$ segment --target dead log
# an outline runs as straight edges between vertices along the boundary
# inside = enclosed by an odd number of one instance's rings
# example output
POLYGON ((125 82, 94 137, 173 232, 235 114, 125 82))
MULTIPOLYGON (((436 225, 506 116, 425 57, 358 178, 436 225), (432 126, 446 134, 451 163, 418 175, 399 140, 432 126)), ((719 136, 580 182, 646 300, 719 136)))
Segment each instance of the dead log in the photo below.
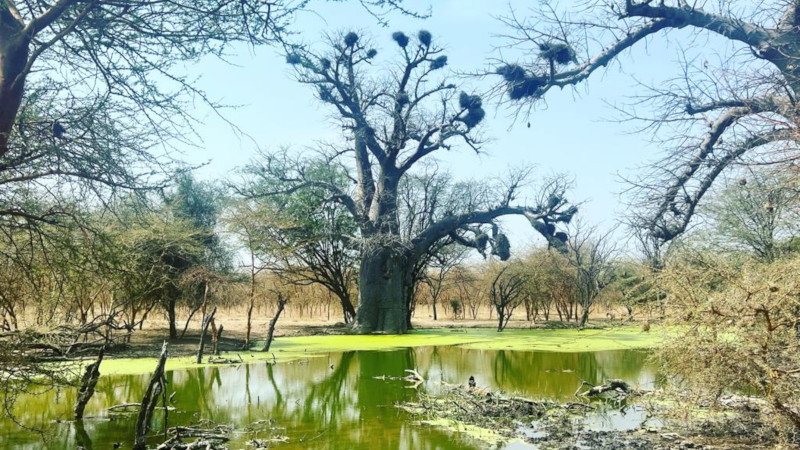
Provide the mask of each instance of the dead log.
POLYGON ((207 332, 208 328, 210 324, 213 320, 217 309, 214 307, 210 313, 204 317, 201 331, 200 338, 198 353, 196 361, 198 364, 202 363, 202 360, 205 343, 205 336, 207 332))
POLYGON ((78 398, 74 410, 75 418, 79 420, 83 418, 86 405, 93 395, 100 375, 99 368, 104 356, 104 348, 101 347, 96 361, 86 367, 81 383, 78 394, 78 398))
POLYGON ((221 338, 224 326, 220 324, 219 328, 214 329, 212 335, 212 354, 219 356, 219 350, 218 345, 221 338))
MULTIPOLYGON (((165 364, 167 357, 167 342, 165 341, 162 346, 161 352, 156 369, 151 378, 141 403, 141 406, 135 426, 135 435, 134 450, 146 450, 146 436, 150 428, 153 413, 160 395, 162 398, 163 404, 166 408, 166 379, 164 373, 165 364)), ((165 421, 165 430, 167 425, 167 411, 164 407, 165 421)))
POLYGON ((173 436, 158 446, 156 450, 168 450, 201 449, 209 450, 227 448, 222 446, 222 444, 229 441, 230 428, 225 426, 218 426, 209 429, 190 427, 178 427, 170 428, 169 432, 173 436), (192 442, 184 442, 185 438, 196 439, 192 442))
MULTIPOLYGON (((607 384, 603 384, 595 386, 577 395, 584 397, 591 397, 598 396, 607 392, 613 391, 619 394, 627 396, 632 393, 631 387, 625 381, 617 379, 612 379, 607 381, 607 384)), ((584 381, 578 389, 579 392, 581 387, 587 384, 591 386, 591 384, 584 381)))
POLYGON ((278 292, 278 307, 275 315, 270 322, 267 339, 262 349, 265 352, 269 351, 274 335, 274 330, 278 320, 285 307, 289 300, 290 299, 283 294, 284 293, 278 292))
MULTIPOLYGON (((141 405, 140 403, 124 403, 122 404, 114 405, 107 408, 108 413, 109 412, 117 412, 120 410, 126 410, 134 408, 138 409, 142 406, 141 405)), ((126 412, 131 412, 129 411, 123 411, 126 412)))

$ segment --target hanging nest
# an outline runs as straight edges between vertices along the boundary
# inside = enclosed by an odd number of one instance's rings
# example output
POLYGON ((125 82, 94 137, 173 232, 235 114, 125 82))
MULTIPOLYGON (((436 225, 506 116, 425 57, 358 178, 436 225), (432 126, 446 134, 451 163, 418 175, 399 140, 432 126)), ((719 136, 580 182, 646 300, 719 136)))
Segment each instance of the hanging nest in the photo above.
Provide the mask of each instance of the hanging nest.
POLYGON ((562 200, 561 196, 556 195, 552 194, 548 197, 547 202, 547 207, 548 209, 552 209, 556 207, 562 200))
POLYGON ((404 91, 402 91, 397 94, 396 102, 402 106, 404 106, 410 102, 410 99, 408 93, 404 91))
POLYGON ((368 49, 367 55, 366 53, 367 58, 371 59, 374 58, 377 54, 378 53, 376 49, 370 49, 369 51, 368 49))
POLYGON ((392 34, 392 38, 401 48, 405 48, 408 44, 409 40, 408 36, 403 33, 404 32, 397 31, 392 34))
POLYGON ((432 40, 432 36, 430 32, 426 30, 420 30, 418 33, 418 38, 419 40, 424 46, 429 47, 431 44, 432 40))
POLYGON ((324 70, 328 70, 331 66, 331 62, 329 59, 325 58, 321 58, 319 61, 319 63, 322 69, 324 70))
POLYGON ((459 118, 468 128, 472 128, 478 125, 485 117, 485 112, 482 107, 482 101, 480 97, 476 95, 470 95, 462 91, 459 96, 459 103, 460 107, 466 109, 467 111, 465 115, 459 118))
POLYGON ((287 54, 286 61, 286 62, 291 65, 295 65, 300 64, 302 63, 302 59, 299 55, 294 53, 287 54))
POLYGON ((431 61, 430 67, 432 70, 436 70, 441 68, 444 67, 447 63, 448 58, 444 55, 441 55, 431 61))
POLYGON ((577 62, 576 54, 572 47, 565 43, 555 42, 551 42, 545 43, 539 45, 540 50, 539 57, 550 60, 562 65, 568 64, 571 62, 577 62))
POLYGON ((476 126, 483 120, 485 116, 485 112, 482 108, 478 107, 479 108, 470 108, 465 116, 461 117, 460 119, 468 128, 472 128, 476 126))
POLYGON ((574 205, 573 205, 569 208, 559 216, 559 221, 563 223, 570 223, 573 218, 577 213, 578 211, 578 207, 574 205))
POLYGON ((475 241, 477 250, 481 253, 483 254, 485 251, 489 241, 489 237, 487 234, 483 233, 476 236, 475 241))
POLYGON ((510 64, 498 68, 496 72, 504 78, 508 84, 508 89, 509 97, 514 100, 518 100, 523 98, 536 96, 539 89, 546 85, 548 79, 535 75, 529 75, 520 65, 510 64))
POLYGON ((524 80, 527 76, 525 69, 518 65, 514 64, 511 64, 502 66, 496 70, 496 73, 502 76, 507 82, 512 83, 516 83, 524 80))
POLYGON ((334 98, 332 90, 329 87, 321 86, 318 89, 319 98, 324 102, 330 103, 334 103, 335 98, 334 98))
POLYGON ((347 47, 351 47, 355 45, 358 41, 359 37, 356 33, 351 31, 347 33, 344 37, 344 42, 347 47))
POLYGON ((470 95, 463 91, 459 94, 459 104, 463 109, 480 108, 482 105, 482 101, 479 95, 470 95))
POLYGON ((509 259, 511 255, 510 250, 510 242, 506 236, 506 235, 502 233, 498 233, 494 239, 493 244, 492 254, 497 255, 503 262, 509 259))

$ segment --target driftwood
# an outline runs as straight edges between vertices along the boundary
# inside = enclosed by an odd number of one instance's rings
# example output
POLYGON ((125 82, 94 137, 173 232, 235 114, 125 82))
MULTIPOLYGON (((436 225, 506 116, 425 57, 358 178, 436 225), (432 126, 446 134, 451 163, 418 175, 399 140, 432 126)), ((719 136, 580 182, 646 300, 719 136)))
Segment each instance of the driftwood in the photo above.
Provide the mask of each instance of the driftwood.
POLYGON ((139 409, 141 407, 141 403, 124 403, 122 404, 114 405, 107 408, 108 413, 109 412, 117 412, 120 410, 127 410, 133 408, 139 409))
POLYGON ((383 380, 400 380, 408 382, 413 384, 405 387, 415 389, 421 384, 425 381, 421 374, 415 369, 407 369, 403 371, 408 374, 402 377, 398 376, 392 376, 382 375, 373 377, 374 379, 383 380))
POLYGON ((100 375, 99 368, 104 356, 104 348, 101 347, 97 358, 95 362, 88 365, 85 370, 78 393, 78 398, 74 410, 75 418, 79 420, 83 418, 86 405, 93 395, 100 375))
POLYGON ((207 332, 209 326, 213 320, 215 314, 217 310, 216 305, 209 314, 205 316, 203 322, 200 337, 199 347, 196 361, 198 364, 202 363, 202 360, 205 343, 205 336, 207 332))
POLYGON ((229 439, 230 427, 218 426, 210 429, 191 427, 178 427, 170 428, 169 432, 173 436, 158 446, 156 450, 182 450, 197 449, 212 450, 225 448, 220 445, 230 440, 229 439), (195 439, 193 442, 183 442, 188 438, 195 439))
POLYGON ((274 335, 274 330, 278 320, 285 307, 289 300, 282 292, 278 292, 278 307, 275 316, 271 320, 269 326, 267 339, 262 349, 265 352, 269 351, 274 335))
POLYGON ((209 363, 216 364, 239 364, 243 362, 243 360, 240 355, 236 354, 238 359, 226 358, 221 358, 210 357, 208 360, 209 363))
MULTIPOLYGON (((141 403, 124 403, 122 404, 114 405, 107 408, 107 412, 112 413, 120 413, 124 414, 137 412, 141 407, 141 403)), ((153 409, 165 409, 172 412, 175 408, 171 406, 158 406, 153 409)), ((175 393, 170 396, 170 402, 175 393)))
POLYGON ((576 396, 583 397, 595 397, 610 392, 614 392, 615 395, 622 396, 627 396, 633 393, 632 388, 625 381, 617 379, 610 379, 605 383, 600 385, 594 386, 590 383, 583 381, 576 391, 576 396), (582 387, 586 385, 593 386, 584 392, 580 392, 582 387))
MULTIPOLYGON (((138 416, 135 426, 135 435, 134 450, 146 450, 146 435, 150 428, 153 413, 160 396, 162 397, 163 406, 166 407, 166 379, 164 373, 164 369, 167 356, 167 341, 162 344, 162 349, 156 369, 152 376, 144 395, 138 416)), ((167 423, 167 411, 165 407, 164 411, 165 417, 164 423, 166 429, 167 423)))

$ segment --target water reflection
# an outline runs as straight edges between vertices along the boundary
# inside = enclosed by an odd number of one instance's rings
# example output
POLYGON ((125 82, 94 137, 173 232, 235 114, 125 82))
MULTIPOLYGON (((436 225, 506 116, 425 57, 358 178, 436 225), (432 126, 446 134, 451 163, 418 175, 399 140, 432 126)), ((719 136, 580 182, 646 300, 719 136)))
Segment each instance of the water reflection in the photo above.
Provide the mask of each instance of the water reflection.
MULTIPOLYGON (((428 347, 424 348, 339 353, 278 365, 264 363, 227 367, 174 371, 167 374, 170 390, 175 392, 172 405, 177 409, 169 414, 169 425, 184 424, 207 420, 241 429, 254 422, 265 421, 276 428, 236 434, 230 448, 244 448, 249 438, 266 438, 277 433, 287 435, 290 441, 279 448, 347 449, 404 448, 441 449, 482 447, 466 437, 413 424, 406 415, 393 407, 397 402, 413 400, 415 394, 404 382, 375 379, 382 375, 401 376, 406 368, 417 368, 427 381, 419 388, 429 391, 441 390, 441 382, 465 383, 471 374, 482 388, 517 392, 525 396, 565 400, 571 398, 581 379, 596 383, 608 378, 621 378, 640 387, 651 387, 656 375, 645 363, 646 355, 638 351, 621 351, 586 353, 562 353, 476 350, 457 347, 428 347)), ((138 401, 144 392, 148 375, 101 378, 96 394, 87 408, 88 419, 81 423, 55 421, 70 419, 75 391, 52 391, 19 400, 17 414, 24 425, 45 428, 49 437, 46 448, 109 448, 118 441, 128 448, 131 441, 134 415, 109 415, 103 410, 111 405, 138 401)), ((0 422, 4 448, 23 449, 42 447, 42 438, 9 422, 0 422)), ((162 429, 162 416, 156 413, 154 430, 162 429)))

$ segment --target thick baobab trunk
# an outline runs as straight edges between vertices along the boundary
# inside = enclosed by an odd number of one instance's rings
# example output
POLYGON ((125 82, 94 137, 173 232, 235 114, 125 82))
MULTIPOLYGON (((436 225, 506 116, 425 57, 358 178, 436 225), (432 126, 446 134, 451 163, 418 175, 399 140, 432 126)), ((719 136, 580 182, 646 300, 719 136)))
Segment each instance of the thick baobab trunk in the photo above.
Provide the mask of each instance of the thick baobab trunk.
POLYGON ((359 279, 359 306, 357 318, 357 326, 361 333, 381 332, 393 334, 401 334, 407 332, 407 300, 413 288, 413 263, 405 252, 384 247, 372 251, 363 255, 360 266, 359 279))
POLYGON ((13 18, 7 8, 0 8, 0 157, 8 152, 8 142, 14 122, 22 100, 24 89, 24 78, 23 74, 28 58, 29 48, 29 42, 21 33, 22 25, 13 18))

